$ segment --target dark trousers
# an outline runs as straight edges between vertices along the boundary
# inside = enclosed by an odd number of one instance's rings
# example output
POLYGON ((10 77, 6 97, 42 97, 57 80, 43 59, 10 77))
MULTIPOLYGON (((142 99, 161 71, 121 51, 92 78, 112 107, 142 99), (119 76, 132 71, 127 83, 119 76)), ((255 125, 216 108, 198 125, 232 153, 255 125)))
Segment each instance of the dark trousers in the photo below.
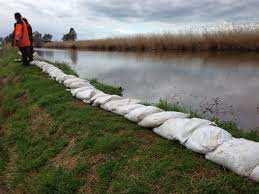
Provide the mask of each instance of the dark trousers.
POLYGON ((30 50, 33 57, 34 50, 33 46, 30 46, 30 50))
POLYGON ((21 47, 19 48, 22 54, 22 59, 23 65, 29 65, 29 62, 33 61, 33 54, 31 50, 31 47, 29 46, 27 47, 21 47))

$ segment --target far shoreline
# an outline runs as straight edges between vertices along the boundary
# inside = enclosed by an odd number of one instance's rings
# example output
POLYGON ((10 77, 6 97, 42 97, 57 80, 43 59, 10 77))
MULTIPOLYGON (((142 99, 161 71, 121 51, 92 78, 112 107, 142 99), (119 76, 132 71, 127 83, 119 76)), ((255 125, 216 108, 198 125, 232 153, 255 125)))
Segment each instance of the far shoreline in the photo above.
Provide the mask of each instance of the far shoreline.
POLYGON ((259 52, 259 28, 254 29, 244 28, 238 28, 236 29, 219 31, 211 32, 205 32, 200 34, 191 32, 190 33, 178 34, 167 33, 157 34, 143 34, 131 35, 120 37, 120 36, 108 38, 88 40, 79 40, 75 41, 73 40, 48 42, 41 45, 44 48, 75 49, 95 51, 115 51, 148 52, 167 52, 165 51, 174 52, 201 52, 205 51, 210 52, 227 52, 231 51, 248 52, 259 52))

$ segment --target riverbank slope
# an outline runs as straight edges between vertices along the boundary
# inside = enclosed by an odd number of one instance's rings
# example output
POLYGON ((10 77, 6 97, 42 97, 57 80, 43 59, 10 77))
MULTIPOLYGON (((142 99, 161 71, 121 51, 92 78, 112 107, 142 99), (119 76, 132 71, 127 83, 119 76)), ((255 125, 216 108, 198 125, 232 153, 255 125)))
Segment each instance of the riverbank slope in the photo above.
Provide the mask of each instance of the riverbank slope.
MULTIPOLYGON (((242 192, 253 193, 259 192, 259 185, 237 175, 204 159, 202 155, 193 153, 176 142, 168 141, 157 136, 152 132, 111 113, 105 112, 98 108, 89 106, 75 99, 60 85, 50 79, 35 67, 24 67, 20 64, 12 62, 16 56, 16 50, 4 50, 0 56, 0 103, 0 191, 9 191, 37 193, 57 192, 62 193, 80 192, 97 193, 109 192, 114 193, 140 193, 199 192, 206 193, 210 192, 219 193, 225 192, 234 193, 242 192)), ((243 137, 258 140, 258 137, 252 134, 239 134, 243 137)))

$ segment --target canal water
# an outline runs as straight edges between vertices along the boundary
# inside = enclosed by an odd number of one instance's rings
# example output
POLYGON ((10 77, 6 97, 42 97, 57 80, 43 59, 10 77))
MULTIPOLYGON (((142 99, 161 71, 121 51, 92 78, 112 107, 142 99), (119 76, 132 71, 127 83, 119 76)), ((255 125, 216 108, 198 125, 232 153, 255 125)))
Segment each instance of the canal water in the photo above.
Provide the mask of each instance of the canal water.
POLYGON ((170 102, 179 104, 203 114, 208 118, 215 116, 223 120, 232 121, 236 122, 241 130, 259 130, 259 54, 253 53, 170 53, 158 53, 104 52, 97 52, 77 50, 37 49, 39 55, 50 61, 64 62, 70 65, 77 73, 80 77, 89 79, 96 78, 100 81, 114 85, 120 86, 124 88, 124 96, 137 98, 149 102, 158 102, 161 98, 170 102))

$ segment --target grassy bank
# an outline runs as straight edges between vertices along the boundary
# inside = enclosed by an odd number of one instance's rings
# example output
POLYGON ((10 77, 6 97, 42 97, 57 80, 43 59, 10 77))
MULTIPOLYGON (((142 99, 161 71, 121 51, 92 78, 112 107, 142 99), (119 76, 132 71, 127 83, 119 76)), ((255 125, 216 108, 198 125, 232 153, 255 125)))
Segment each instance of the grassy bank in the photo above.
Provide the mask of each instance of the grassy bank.
POLYGON ((152 132, 111 113, 105 112, 98 108, 89 106, 75 99, 66 91, 64 87, 51 80, 36 67, 24 67, 13 61, 17 53, 13 50, 6 50, 1 53, 0 60, 0 144, 0 193, 6 192, 27 193, 71 193, 75 192, 88 193, 189 193, 254 193, 259 192, 259 185, 254 183, 208 161, 201 155, 193 153, 176 142, 168 141, 157 136, 152 132))
POLYGON ((93 50, 114 51, 259 51, 259 29, 258 25, 253 27, 238 27, 232 28, 228 30, 224 29, 224 30, 221 29, 213 31, 205 30, 200 34, 192 32, 179 34, 166 33, 162 34, 149 34, 137 35, 125 37, 118 37, 102 39, 93 40, 79 41, 51 42, 44 45, 44 47, 51 48, 72 48, 93 50))

